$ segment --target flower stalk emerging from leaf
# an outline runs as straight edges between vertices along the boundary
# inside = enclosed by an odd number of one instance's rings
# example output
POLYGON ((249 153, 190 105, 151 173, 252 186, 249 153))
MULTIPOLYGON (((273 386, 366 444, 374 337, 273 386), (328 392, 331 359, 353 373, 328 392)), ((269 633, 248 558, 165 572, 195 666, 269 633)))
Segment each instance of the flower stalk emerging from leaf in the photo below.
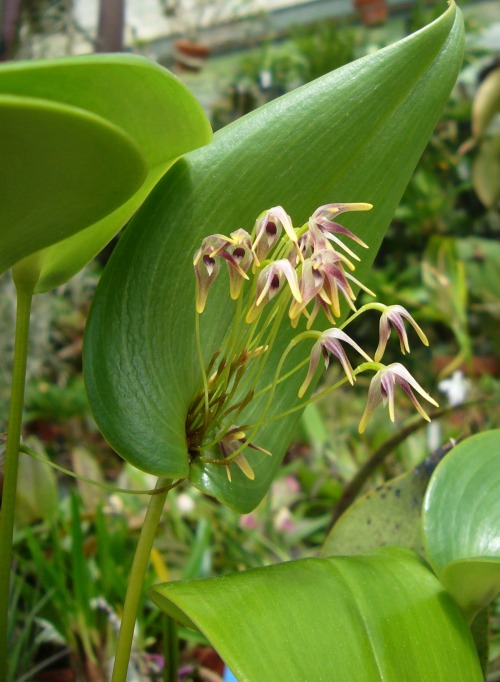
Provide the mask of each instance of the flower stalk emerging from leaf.
POLYGON ((436 404, 399 362, 386 367, 380 363, 390 337, 392 327, 396 330, 403 355, 410 351, 405 322, 409 323, 424 344, 428 344, 426 336, 407 310, 398 305, 388 306, 373 301, 357 309, 355 287, 375 295, 351 274, 360 257, 344 243, 346 239, 363 248, 367 245, 356 235, 337 222, 338 216, 348 211, 369 211, 373 206, 365 203, 347 204, 335 203, 319 207, 303 226, 296 228, 285 210, 278 206, 261 213, 250 233, 241 228, 231 232, 229 237, 217 233, 205 238, 193 258, 196 281, 197 342, 203 385, 189 408, 186 421, 186 437, 191 460, 211 465, 225 465, 229 481, 233 462, 247 479, 254 480, 254 457, 272 454, 257 444, 261 427, 303 407, 317 396, 312 396, 279 415, 267 418, 278 385, 294 376, 307 362, 307 358, 283 371, 292 351, 301 343, 313 340, 307 373, 298 391, 299 400, 309 391, 321 360, 327 369, 332 355, 338 362, 344 376, 335 386, 348 382, 353 385, 359 372, 375 371, 368 394, 368 402, 360 424, 360 431, 364 430, 371 414, 381 402, 389 403, 389 416, 394 421, 394 385, 399 385, 407 394, 418 412, 428 420, 427 415, 416 398, 414 391, 432 404, 436 404), (234 317, 220 349, 205 363, 199 320, 206 307, 209 293, 220 274, 222 260, 227 266, 230 298, 236 301, 234 317), (379 341, 373 360, 344 329, 358 317, 372 310, 381 312, 379 341), (295 336, 283 353, 277 365, 271 385, 263 385, 264 370, 281 325, 289 323, 294 329, 304 316, 306 329, 295 336), (346 308, 352 313, 341 326, 319 331, 312 329, 317 320, 323 328, 326 321, 335 326, 343 314, 346 308), (257 421, 251 418, 253 401, 264 400, 263 414, 257 421), (346 346, 362 357, 363 362, 354 368, 346 352, 346 346))

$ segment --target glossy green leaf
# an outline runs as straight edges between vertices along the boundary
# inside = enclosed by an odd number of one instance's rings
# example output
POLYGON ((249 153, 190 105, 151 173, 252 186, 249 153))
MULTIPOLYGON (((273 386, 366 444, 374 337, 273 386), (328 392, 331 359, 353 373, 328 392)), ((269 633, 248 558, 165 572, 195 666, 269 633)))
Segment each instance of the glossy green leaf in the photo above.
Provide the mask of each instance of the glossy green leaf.
POLYGON ((49 244, 87 226, 129 198, 144 181, 147 171, 145 159, 133 140, 119 128, 99 116, 72 106, 22 96, 0 95, 0 124, 1 138, 0 175, 0 196, 2 223, 0 234, 0 271, 3 271, 31 251, 49 244))
POLYGON ((437 574, 470 619, 500 591, 500 430, 492 430, 470 437, 457 446, 438 466, 431 480, 424 502, 423 526, 425 546, 428 558, 437 574))
POLYGON ((420 554, 424 553, 422 541, 421 524, 422 506, 429 479, 439 459, 433 455, 413 470, 382 484, 359 499, 339 518, 328 535, 322 548, 322 556, 341 555, 360 555, 382 546, 398 546, 411 549, 420 554))
POLYGON ((16 146, 6 154, 3 142, 0 171, 9 177, 9 185, 2 186, 2 205, 7 199, 12 205, 12 215, 8 214, 2 232, 0 272, 21 258, 42 248, 16 270, 18 285, 37 276, 36 292, 45 291, 67 280, 92 258, 128 220, 161 176, 177 158, 186 152, 209 141, 211 134, 209 123, 199 104, 182 83, 168 71, 141 57, 129 55, 94 55, 89 56, 34 62, 20 62, 3 65, 0 71, 0 96, 35 99, 33 109, 49 102, 55 116, 69 108, 83 117, 93 117, 120 134, 139 157, 141 177, 136 178, 127 164, 111 153, 110 142, 101 144, 75 132, 70 147, 63 136, 57 137, 57 124, 49 137, 44 137, 35 120, 25 121, 5 115, 14 129, 5 139, 12 138, 16 146), (91 153, 96 155, 89 172, 78 166, 80 154, 85 157, 91 153), (13 163, 26 174, 28 179, 10 176, 13 163), (87 205, 101 201, 102 210, 91 212, 87 205), (34 205, 30 193, 36 190, 41 203, 34 205), (33 207, 29 215, 18 208, 25 205, 33 207), (17 239, 18 249, 11 250, 10 243, 17 239), (26 181, 32 176, 36 182, 34 188, 26 181), (61 212, 68 204, 73 211, 61 212), (60 178, 59 188, 54 178, 60 178))
MULTIPOLYGON (((318 205, 334 201, 367 201, 376 207, 369 213, 347 214, 343 222, 357 232, 372 248, 357 271, 363 279, 457 75, 462 58, 463 32, 461 15, 453 4, 437 21, 407 39, 345 67, 275 101, 218 132, 211 145, 187 155, 171 169, 130 224, 104 274, 89 319, 84 353, 87 388, 94 413, 104 435, 118 452, 135 466, 156 474, 175 478, 189 476, 196 486, 242 512, 253 509, 266 492, 283 457, 289 435, 300 413, 268 423, 256 433, 255 442, 273 453, 271 457, 252 451, 251 462, 256 478, 250 482, 236 467, 230 484, 223 466, 190 462, 184 425, 189 407, 202 382, 195 342, 193 255, 204 236, 217 232, 230 232, 240 227, 251 228, 260 211, 282 204, 298 226, 304 223, 318 205)), ((235 311, 223 279, 214 288, 202 318, 201 333, 206 364, 219 347, 235 311)), ((268 411, 266 396, 252 401, 240 418, 245 423, 276 415, 297 403, 296 392, 304 377, 300 373, 279 385, 268 411)), ((260 382, 268 384, 281 354, 295 332, 283 324, 260 382)))
POLYGON ((351 682, 426 680, 437 682, 470 682, 482 680, 481 670, 471 635, 459 609, 435 577, 418 557, 409 551, 392 548, 367 557, 340 557, 324 559, 305 559, 217 578, 165 584, 152 589, 151 596, 158 606, 175 619, 199 629, 210 641, 240 682, 260 682, 271 679, 277 682, 294 682, 328 680, 351 682))

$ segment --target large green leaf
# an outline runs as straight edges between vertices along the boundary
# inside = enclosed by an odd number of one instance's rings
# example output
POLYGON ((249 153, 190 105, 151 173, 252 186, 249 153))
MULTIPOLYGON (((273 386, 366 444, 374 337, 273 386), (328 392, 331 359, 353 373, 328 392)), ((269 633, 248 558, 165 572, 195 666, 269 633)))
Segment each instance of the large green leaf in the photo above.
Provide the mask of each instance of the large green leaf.
POLYGON ((0 198, 2 226, 0 232, 0 271, 5 270, 29 252, 58 240, 100 218, 126 200, 138 189, 146 177, 147 169, 144 157, 135 143, 124 131, 102 118, 78 108, 41 99, 14 95, 0 95, 0 122, 1 142, 0 171, 0 198))
POLYGON ((423 520, 424 542, 428 558, 437 574, 470 619, 500 591, 500 430, 492 430, 470 437, 457 446, 439 465, 433 475, 425 497, 423 520))
MULTIPOLYGON (((283 457, 291 429, 299 413, 261 427, 254 442, 274 453, 272 457, 252 451, 251 462, 256 478, 251 482, 236 469, 230 484, 223 467, 195 461, 190 465, 185 432, 186 413, 202 382, 195 342, 193 255, 203 237, 214 232, 230 232, 240 227, 251 228, 261 210, 282 204, 298 226, 304 223, 317 206, 333 201, 367 201, 376 207, 368 214, 348 214, 344 222, 368 243, 372 250, 359 269, 361 278, 368 268, 458 73, 462 58, 463 28, 460 14, 453 4, 437 21, 407 39, 345 67, 283 97, 220 131, 208 147, 188 154, 171 169, 130 224, 104 274, 91 311, 84 350, 87 387, 94 414, 106 438, 124 458, 148 472, 175 478, 189 476, 195 485, 238 510, 249 511, 262 499, 283 457)), ((215 287, 202 318, 201 332, 206 363, 219 347, 235 311, 228 298, 226 282, 215 287)), ((295 406, 297 389, 304 377, 298 375, 279 385, 267 417, 295 406)), ((266 385, 294 331, 283 325, 260 381, 266 385)), ((245 424, 262 417, 267 396, 252 401, 240 418, 245 424)))
POLYGON ((21 287, 24 280, 38 278, 35 292, 45 291, 67 280, 97 253, 127 221, 165 171, 182 154, 209 141, 211 134, 209 123, 199 104, 182 83, 168 71, 141 57, 129 55, 94 55, 82 57, 6 64, 0 70, 0 95, 6 95, 7 104, 13 97, 33 98, 32 109, 51 103, 55 119, 70 107, 75 114, 88 115, 120 133, 140 158, 142 177, 135 179, 129 166, 111 153, 110 142, 103 145, 75 132, 70 146, 63 136, 57 137, 57 120, 50 136, 44 138, 37 119, 21 119, 4 112, 6 141, 18 146, 6 148, 2 140, 1 173, 9 177, 9 183, 1 186, 2 208, 12 206, 2 229, 0 271, 4 270, 22 257, 43 248, 19 268, 16 279, 21 287), (95 158, 89 173, 77 165, 93 151, 95 158), (13 165, 26 173, 27 178, 10 176, 13 165), (89 210, 98 200, 104 208, 99 211, 89 210), (34 188, 28 182, 30 176, 36 180, 34 188), (27 205, 33 208, 28 215, 24 209, 27 205), (62 211, 68 204, 73 210, 62 211), (33 204, 32 193, 39 201, 33 204), (61 180, 59 187, 53 178, 61 180), (42 150, 40 139, 46 143, 42 150))
POLYGON ((459 609, 429 569, 410 551, 392 548, 370 556, 321 559, 306 559, 248 571, 219 578, 165 584, 154 588, 150 594, 158 606, 172 617, 203 632, 235 674, 239 682, 261 682, 265 680, 292 682, 331 680, 338 682, 362 682, 416 680, 439 682, 470 682, 482 680, 481 670, 471 635, 459 609))

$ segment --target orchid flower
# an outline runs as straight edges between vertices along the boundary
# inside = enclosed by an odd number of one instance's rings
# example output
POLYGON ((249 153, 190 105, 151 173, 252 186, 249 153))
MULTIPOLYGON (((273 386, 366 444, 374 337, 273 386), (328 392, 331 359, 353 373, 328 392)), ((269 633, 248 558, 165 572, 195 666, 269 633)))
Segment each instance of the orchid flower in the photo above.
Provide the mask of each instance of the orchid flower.
POLYGON ((326 370, 329 365, 330 353, 336 357, 340 362, 345 374, 351 385, 354 383, 355 378, 351 364, 343 347, 342 342, 349 344, 365 358, 370 363, 371 359, 351 337, 339 329, 334 328, 324 331, 319 337, 312 349, 310 357, 309 369, 306 378, 299 390, 298 394, 299 398, 303 397, 312 380, 322 355, 323 356, 326 370))
POLYGON ((256 221, 254 229, 256 237, 253 244, 253 248, 259 261, 263 261, 274 247, 279 239, 283 228, 290 240, 296 245, 298 239, 290 217, 281 206, 277 206, 261 213, 256 221))
MULTIPOLYGON (((334 324, 336 318, 340 317, 340 309, 339 292, 341 293, 351 309, 355 310, 353 302, 356 298, 347 278, 346 274, 342 267, 343 256, 332 250, 324 249, 305 261, 302 267, 300 286, 300 300, 296 298, 290 306, 289 315, 293 326, 296 325, 301 314, 313 299, 319 299, 325 303, 324 309, 330 322, 334 324), (328 311, 329 306, 333 315, 328 311)), ((314 313, 311 323, 314 319, 314 313)))
POLYGON ((348 253, 350 256, 359 261, 359 257, 351 250, 335 235, 339 234, 352 240, 364 248, 368 248, 367 244, 356 235, 346 228, 338 223, 332 221, 331 218, 347 211, 367 211, 373 208, 372 204, 366 203, 347 203, 345 204, 329 204, 319 207, 313 214, 310 219, 310 223, 318 227, 321 232, 330 240, 334 242, 348 253))
POLYGON ((371 381, 368 393, 367 404, 359 425, 359 432, 363 433, 370 418, 374 411, 381 403, 388 404, 390 420, 394 423, 394 388, 396 384, 400 386, 410 399, 418 413, 426 420, 430 421, 429 417, 422 407, 413 393, 413 389, 426 400, 436 407, 438 407, 438 403, 427 393, 423 389, 402 364, 398 363, 392 363, 378 371, 374 376, 371 381))
POLYGON ((399 337, 401 351, 403 355, 410 352, 408 339, 404 323, 405 318, 415 330, 423 344, 428 346, 429 344, 427 337, 408 311, 403 307, 399 305, 393 305, 387 307, 383 312, 380 319, 379 330, 379 343, 374 356, 374 361, 379 362, 382 357, 391 333, 391 323, 399 337))
POLYGON ((255 475, 243 452, 237 452, 243 444, 252 449, 263 453, 271 457, 270 452, 249 442, 245 444, 246 434, 237 426, 233 424, 219 442, 219 446, 224 459, 229 460, 225 463, 228 480, 231 481, 230 463, 234 462, 248 479, 255 480, 255 475), (231 457, 236 452, 237 454, 231 457))
POLYGON ((264 305, 275 297, 281 289, 284 277, 286 278, 293 296, 297 302, 301 302, 301 293, 299 287, 299 283, 296 271, 287 259, 282 259, 271 263, 264 267, 258 275, 254 302, 247 313, 246 322, 251 323, 258 317, 264 305))

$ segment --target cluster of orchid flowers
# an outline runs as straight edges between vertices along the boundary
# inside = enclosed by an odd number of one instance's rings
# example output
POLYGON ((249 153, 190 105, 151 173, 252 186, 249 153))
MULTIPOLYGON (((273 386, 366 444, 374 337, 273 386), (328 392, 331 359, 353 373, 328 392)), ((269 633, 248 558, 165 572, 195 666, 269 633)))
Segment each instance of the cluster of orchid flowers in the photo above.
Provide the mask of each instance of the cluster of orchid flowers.
POLYGON ((307 373, 297 395, 300 399, 308 391, 321 361, 328 368, 331 355, 337 358, 345 376, 339 383, 353 382, 361 371, 376 371, 369 388, 366 408, 360 422, 359 431, 363 432, 376 407, 383 402, 388 404, 390 418, 394 422, 394 389, 397 384, 406 393, 421 416, 429 420, 415 393, 437 407, 437 403, 422 388, 401 363, 380 364, 393 327, 398 335, 402 353, 410 352, 405 320, 411 325, 423 343, 429 345, 426 336, 407 310, 398 305, 386 306, 375 301, 356 309, 353 285, 374 296, 352 273, 359 258, 341 239, 346 237, 365 249, 367 244, 335 220, 343 212, 371 210, 372 206, 366 203, 336 203, 319 207, 302 227, 296 229, 283 207, 275 207, 264 212, 258 217, 251 233, 240 228, 229 235, 215 234, 204 239, 193 260, 196 280, 197 341, 204 386, 192 403, 186 423, 186 432, 191 455, 209 463, 224 464, 231 481, 230 463, 234 462, 248 478, 254 479, 253 471, 243 453, 246 447, 271 455, 250 441, 260 426, 237 424, 238 418, 253 398, 267 391, 270 406, 277 384, 303 367, 304 361, 284 377, 279 375, 291 350, 304 340, 314 339, 307 373), (219 275, 222 263, 226 264, 231 298, 237 302, 234 321, 221 348, 206 367, 201 345, 199 318, 206 306, 209 291, 219 275), (282 355, 272 385, 255 392, 271 347, 286 313, 294 329, 303 315, 306 319, 306 330, 295 337, 282 355), (378 346, 372 359, 344 330, 356 317, 369 310, 381 311, 378 346), (340 317, 342 300, 352 312, 344 323, 321 332, 311 329, 321 310, 333 326, 340 317), (349 344, 365 361, 353 369, 344 347, 349 344), (222 457, 210 459, 201 454, 217 445, 222 457))

